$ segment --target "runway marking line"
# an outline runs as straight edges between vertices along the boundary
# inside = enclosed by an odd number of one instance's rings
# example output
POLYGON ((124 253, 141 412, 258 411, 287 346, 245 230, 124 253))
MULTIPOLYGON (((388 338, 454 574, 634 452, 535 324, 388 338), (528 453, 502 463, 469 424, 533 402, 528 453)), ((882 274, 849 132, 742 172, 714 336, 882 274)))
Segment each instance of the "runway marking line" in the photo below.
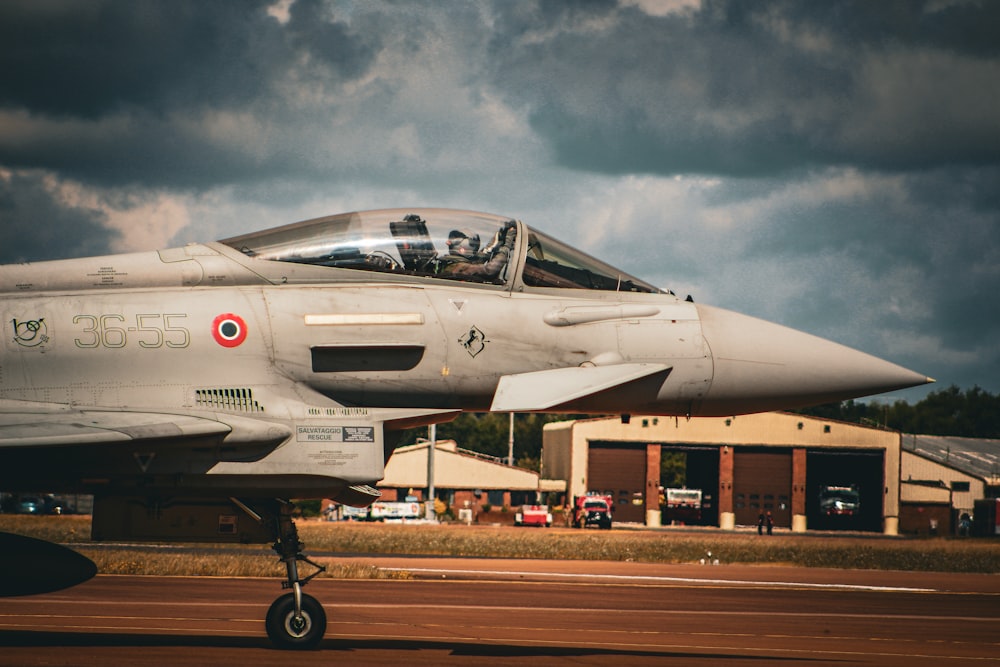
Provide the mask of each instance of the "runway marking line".
POLYGON ((733 580, 684 577, 672 577, 641 575, 583 574, 572 573, 526 572, 491 570, 438 569, 432 568, 393 568, 378 568, 390 572, 408 572, 446 575, 450 573, 466 575, 472 574, 502 576, 530 576, 572 579, 595 579, 605 581, 629 581, 663 583, 729 585, 771 588, 797 588, 886 592, 938 593, 938 589, 849 584, 828 584, 803 582, 733 580))
MULTIPOLYGON (((47 614, 0 614, 0 619, 12 618, 21 619, 29 618, 55 620, 68 620, 85 619, 111 621, 116 620, 125 620, 193 622, 229 622, 236 623, 261 622, 261 619, 255 619, 207 617, 134 616, 112 615, 89 615, 47 614)), ((0 621, 0 627, 7 627, 8 623, 0 621)))
MULTIPOLYGON (((245 630, 231 629, 233 630, 166 627, 146 627, 124 628, 120 626, 74 625, 60 628, 54 631, 64 634, 82 631, 110 631, 114 634, 136 634, 146 632, 175 633, 180 632, 219 635, 233 634, 238 635, 263 635, 263 630, 245 630)), ((20 624, 3 624, 3 629, 24 628, 39 632, 50 632, 53 630, 39 630, 38 625, 20 624)))
MULTIPOLYGON (((531 607, 530 612, 565 612, 570 610, 576 613, 657 615, 670 616, 742 616, 759 617, 762 612, 755 610, 743 611, 715 610, 643 609, 623 609, 572 607, 531 607)), ((888 614, 874 614, 857 613, 849 615, 854 618, 866 618, 884 620, 919 620, 942 621, 980 622, 997 623, 1000 617, 994 617, 888 614)), ((454 609, 476 611, 525 611, 524 607, 480 604, 449 604, 448 609, 454 609)), ((386 606, 382 604, 325 602, 324 607, 351 609, 362 609, 385 610, 386 606)), ((767 616, 829 618, 829 614, 818 612, 790 612, 768 611, 767 616)), ((391 609, 410 610, 435 609, 439 605, 425 604, 392 604, 391 609)))

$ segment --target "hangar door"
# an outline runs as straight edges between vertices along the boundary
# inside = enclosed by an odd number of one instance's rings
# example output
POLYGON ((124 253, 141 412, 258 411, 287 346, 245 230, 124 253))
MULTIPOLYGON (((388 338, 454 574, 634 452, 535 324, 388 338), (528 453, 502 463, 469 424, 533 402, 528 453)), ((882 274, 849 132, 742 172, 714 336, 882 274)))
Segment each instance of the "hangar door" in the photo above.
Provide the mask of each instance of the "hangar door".
MULTIPOLYGON (((683 460, 683 480, 678 480, 675 475, 673 481, 666 479, 661 475, 660 484, 666 488, 681 486, 688 489, 696 489, 702 492, 700 520, 685 519, 685 524, 719 526, 718 492, 719 488, 720 460, 719 447, 688 444, 662 443, 661 461, 673 457, 681 456, 683 460)), ((665 510, 661 520, 668 525, 674 518, 669 510, 665 510)))
POLYGON ((807 453, 806 502, 807 521, 810 528, 832 530, 881 531, 884 513, 884 450, 859 450, 809 449, 807 453), (841 500, 839 507, 835 500, 841 500))
POLYGON ((645 523, 646 447, 646 443, 591 442, 588 451, 588 491, 612 496, 614 500, 614 521, 645 523))
POLYGON ((749 448, 737 447, 734 451, 734 476, 733 487, 735 522, 739 525, 757 525, 759 514, 771 512, 775 526, 791 527, 792 454, 790 449, 758 448, 749 448))

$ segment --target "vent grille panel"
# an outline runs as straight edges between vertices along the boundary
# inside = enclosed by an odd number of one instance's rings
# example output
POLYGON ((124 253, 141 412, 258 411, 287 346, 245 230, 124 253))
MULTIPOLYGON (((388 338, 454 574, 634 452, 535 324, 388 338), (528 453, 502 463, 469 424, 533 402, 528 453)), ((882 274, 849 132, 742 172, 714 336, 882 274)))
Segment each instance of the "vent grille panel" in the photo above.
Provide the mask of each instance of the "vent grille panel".
POLYGON ((195 406, 200 407, 205 407, 222 410, 255 413, 264 412, 264 408, 254 399, 251 388, 213 388, 209 389, 195 389, 195 406))

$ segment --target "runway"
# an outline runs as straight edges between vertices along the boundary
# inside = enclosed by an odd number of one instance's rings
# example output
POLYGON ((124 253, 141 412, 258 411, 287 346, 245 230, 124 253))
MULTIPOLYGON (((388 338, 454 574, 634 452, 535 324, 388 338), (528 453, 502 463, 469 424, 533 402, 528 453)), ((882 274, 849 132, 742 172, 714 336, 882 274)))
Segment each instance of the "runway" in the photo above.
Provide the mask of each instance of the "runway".
POLYGON ((984 575, 823 570, 796 568, 483 559, 359 557, 353 560, 412 572, 413 580, 315 580, 305 589, 324 604, 328 617, 327 636, 317 651, 289 653, 270 648, 262 620, 271 601, 282 593, 278 579, 100 576, 76 588, 44 595, 4 599, 0 614, 0 666, 64 665, 105 667, 110 664, 252 666, 292 661, 296 665, 659 665, 884 665, 929 666, 1000 664, 1000 576, 984 575))

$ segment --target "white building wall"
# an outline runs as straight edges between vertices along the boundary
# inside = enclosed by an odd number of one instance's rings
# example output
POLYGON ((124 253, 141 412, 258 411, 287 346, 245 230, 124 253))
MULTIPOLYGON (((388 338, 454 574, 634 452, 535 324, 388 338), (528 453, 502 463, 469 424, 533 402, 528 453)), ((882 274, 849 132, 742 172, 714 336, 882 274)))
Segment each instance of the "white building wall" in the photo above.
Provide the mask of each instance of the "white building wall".
POLYGON ((571 480, 571 472, 572 422, 553 422, 543 425, 543 436, 544 444, 541 457, 542 477, 548 479, 571 480))
POLYGON ((901 478, 904 482, 909 480, 922 481, 941 481, 948 489, 952 488, 954 482, 969 482, 969 492, 955 491, 951 493, 953 507, 958 510, 972 512, 975 499, 983 498, 985 494, 985 484, 983 480, 954 469, 940 463, 930 460, 908 451, 904 450, 902 456, 901 478))

